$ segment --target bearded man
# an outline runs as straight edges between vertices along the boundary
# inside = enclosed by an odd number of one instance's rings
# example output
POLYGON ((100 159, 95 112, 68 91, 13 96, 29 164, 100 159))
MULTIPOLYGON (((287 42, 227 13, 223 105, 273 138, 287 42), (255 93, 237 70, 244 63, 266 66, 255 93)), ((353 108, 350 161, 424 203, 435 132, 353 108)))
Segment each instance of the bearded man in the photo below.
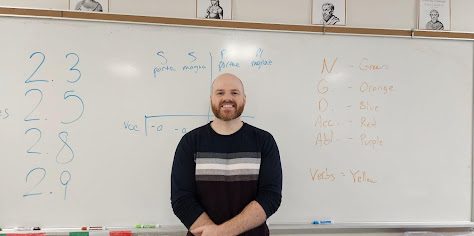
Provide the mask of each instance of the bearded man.
POLYGON ((336 24, 341 20, 333 14, 335 9, 334 5, 331 3, 324 3, 321 8, 322 8, 322 13, 323 17, 321 21, 322 24, 327 25, 334 25, 336 24))
POLYGON ((431 20, 427 22, 426 27, 426 29, 431 30, 444 30, 444 25, 438 20, 439 16, 439 12, 438 11, 433 9, 433 10, 430 11, 430 16, 431 20))
POLYGON ((188 235, 205 236, 211 235, 226 236, 230 235, 263 236, 269 235, 269 230, 265 220, 279 209, 281 201, 282 179, 282 172, 279 151, 273 136, 268 132, 245 123, 240 118, 246 103, 246 97, 242 81, 235 75, 227 73, 218 76, 213 82, 210 100, 215 119, 209 123, 193 130, 183 136, 176 149, 172 168, 171 181, 171 202, 174 213, 188 229, 188 235))

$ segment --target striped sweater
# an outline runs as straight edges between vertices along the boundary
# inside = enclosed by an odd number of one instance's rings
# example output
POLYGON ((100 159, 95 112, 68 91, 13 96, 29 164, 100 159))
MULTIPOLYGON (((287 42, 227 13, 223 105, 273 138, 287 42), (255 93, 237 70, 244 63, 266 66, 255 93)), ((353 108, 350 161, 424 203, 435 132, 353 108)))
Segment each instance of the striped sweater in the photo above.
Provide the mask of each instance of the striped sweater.
MULTIPOLYGON (((172 168, 171 181, 171 201, 174 212, 188 229, 202 213, 206 212, 214 223, 221 224, 231 219, 241 212, 251 201, 256 200, 263 208, 268 219, 278 208, 281 201, 282 173, 278 148, 271 134, 246 123, 236 132, 230 135, 220 135, 213 130, 209 123, 186 134, 181 140, 177 147, 172 168)), ((241 235, 254 236, 270 235, 266 223, 241 235)))

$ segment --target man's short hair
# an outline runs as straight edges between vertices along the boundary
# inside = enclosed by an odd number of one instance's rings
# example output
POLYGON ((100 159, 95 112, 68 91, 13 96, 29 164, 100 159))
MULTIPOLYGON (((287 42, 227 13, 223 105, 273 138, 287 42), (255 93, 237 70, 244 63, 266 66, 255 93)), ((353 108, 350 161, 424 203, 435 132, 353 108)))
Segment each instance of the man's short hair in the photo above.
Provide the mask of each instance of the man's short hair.
POLYGON ((331 3, 327 2, 323 4, 322 3, 322 8, 326 7, 324 6, 328 6, 332 9, 330 10, 334 10, 334 5, 331 3))
POLYGON ((433 9, 434 10, 431 10, 429 14, 430 14, 430 15, 434 13, 438 15, 439 17, 439 12, 437 10, 433 9))

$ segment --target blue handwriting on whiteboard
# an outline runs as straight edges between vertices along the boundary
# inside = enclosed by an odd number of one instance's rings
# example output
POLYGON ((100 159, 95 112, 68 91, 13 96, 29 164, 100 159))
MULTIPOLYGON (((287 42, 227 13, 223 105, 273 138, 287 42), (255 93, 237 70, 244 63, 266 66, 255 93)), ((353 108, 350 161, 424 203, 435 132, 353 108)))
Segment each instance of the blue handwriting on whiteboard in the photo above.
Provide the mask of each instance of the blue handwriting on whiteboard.
POLYGON ((64 100, 70 99, 74 99, 80 102, 81 106, 80 111, 81 111, 79 115, 74 119, 70 120, 72 121, 66 121, 68 122, 61 121, 62 124, 70 124, 74 122, 79 120, 82 116, 84 112, 85 107, 84 104, 83 100, 77 95, 73 94, 76 93, 72 90, 68 91, 67 90, 64 94, 64 100))
POLYGON ((204 65, 184 65, 182 68, 183 71, 190 71, 196 73, 201 70, 204 70, 208 68, 204 65))
POLYGON ((0 109, 0 119, 3 119, 1 120, 9 118, 10 115, 8 111, 8 108, 4 108, 6 109, 0 109))
POLYGON ((56 155, 56 162, 60 164, 66 164, 72 161, 74 161, 73 160, 75 156, 73 149, 69 145, 67 142, 68 134, 69 133, 65 131, 58 133, 58 136, 63 145, 56 155), (64 160, 60 160, 62 155, 61 154, 66 146, 70 153, 70 155, 69 159, 64 160))
POLYGON ((160 51, 155 54, 158 55, 161 59, 162 57, 162 61, 161 64, 164 65, 168 63, 168 59, 164 56, 164 52, 162 51, 160 51))
POLYGON ((251 66, 252 68, 256 68, 259 70, 260 70, 262 66, 271 66, 273 62, 272 61, 271 59, 266 59, 262 58, 263 50, 264 49, 259 48, 257 51, 255 59, 251 61, 251 66))
POLYGON ((41 140, 42 134, 41 130, 40 130, 37 128, 31 128, 25 131, 25 135, 31 132, 36 131, 38 135, 36 136, 38 136, 36 141, 27 151, 28 154, 41 154, 41 152, 36 151, 32 151, 32 150, 39 142, 41 140))
POLYGON ((169 132, 174 132, 178 134, 186 134, 188 129, 185 127, 177 127, 179 128, 173 127, 169 128, 162 124, 158 125, 151 125, 151 129, 152 131, 156 131, 158 133, 166 132, 171 133, 169 132), (166 128, 168 129, 165 129, 166 128))
POLYGON ((81 77, 81 71, 75 67, 79 64, 79 62, 80 60, 78 55, 75 53, 69 53, 65 55, 66 59, 70 56, 71 56, 75 57, 76 61, 74 65, 68 69, 70 70, 68 71, 72 71, 77 73, 77 75, 76 79, 71 81, 72 80, 66 80, 70 83, 75 83, 79 81, 81 77))
POLYGON ((194 54, 196 53, 193 51, 191 52, 189 52, 188 55, 192 58, 191 63, 197 60, 197 58, 194 54))
POLYGON ((240 68, 240 66, 239 62, 232 61, 228 60, 227 61, 225 57, 226 51, 226 49, 222 49, 220 55, 221 53, 221 59, 218 64, 219 71, 220 73, 223 69, 230 68, 240 68))
POLYGON ((62 172, 60 176, 60 181, 62 186, 63 185, 65 187, 64 192, 64 200, 66 200, 67 194, 67 190, 69 182, 71 179, 71 175, 69 171, 66 170, 62 172))
MULTIPOLYGON (((203 117, 208 118, 208 115, 199 115, 185 114, 181 115, 175 114, 171 114, 167 115, 157 115, 151 116, 145 115, 144 124, 145 134, 147 137, 148 133, 148 119, 160 118, 171 117, 203 117)), ((160 131, 162 130, 158 130, 156 131, 160 131)), ((162 129, 162 126, 161 127, 162 129)))
POLYGON ((157 78, 159 73, 168 72, 176 72, 176 68, 170 65, 166 65, 168 64, 168 60, 165 56, 163 51, 160 51, 155 54, 161 58, 161 65, 163 66, 155 66, 153 70, 154 79, 155 78, 157 78))
POLYGON ((41 103, 43 99, 43 92, 41 90, 37 89, 31 89, 25 92, 25 96, 26 96, 31 92, 38 92, 40 94, 40 98, 39 100, 33 109, 24 119, 24 121, 35 121, 40 119, 38 118, 30 118, 31 114, 38 108, 41 103))
POLYGON ((199 71, 207 69, 207 66, 205 65, 197 65, 193 63, 199 58, 195 55, 195 53, 196 52, 192 51, 187 54, 190 57, 191 61, 189 62, 194 64, 190 64, 182 66, 182 71, 186 71, 191 72, 198 73, 199 71))
MULTIPOLYGON (((145 115, 144 118, 144 124, 145 136, 148 136, 148 120, 151 119, 164 118, 183 117, 203 118, 208 118, 206 119, 210 120, 210 114, 203 115, 197 114, 166 114, 164 115, 151 115, 153 116, 145 115)), ((163 129, 163 125, 159 125, 156 129, 156 131, 162 131, 163 129)), ((245 118, 254 118, 256 117, 252 116, 243 115, 240 117, 245 118)), ((185 128, 182 128, 181 131, 183 134, 187 132, 185 128)), ((175 129, 175 131, 178 131, 178 129, 175 129)))
POLYGON ((36 55, 40 56, 41 57, 41 61, 36 68, 29 77, 25 81, 25 83, 42 82, 50 82, 47 80, 32 80, 32 78, 38 71, 45 61, 46 59, 46 55, 41 52, 35 52, 31 54, 29 58, 31 59, 36 55))
POLYGON ((138 127, 139 126, 135 124, 131 124, 130 121, 124 121, 124 128, 131 131, 140 131, 138 127))
POLYGON ((153 71, 154 75, 154 78, 157 78, 159 73, 166 72, 176 72, 176 70, 173 66, 169 66, 167 65, 165 66, 159 66, 155 67, 153 71))
POLYGON ((272 60, 260 59, 262 60, 252 60, 251 62, 251 66, 253 67, 257 67, 258 70, 260 70, 262 66, 271 66, 272 64, 272 60))
MULTIPOLYGON (((23 194, 23 197, 34 196, 40 195, 43 193, 41 192, 33 192, 33 191, 44 179, 46 175, 46 169, 38 167, 39 168, 35 168, 29 171, 26 176, 26 182, 27 184, 30 176, 30 175, 34 173, 35 172, 40 172, 41 176, 42 175, 40 179, 34 185, 28 193, 23 194)), ((35 176, 34 176, 32 177, 37 177, 35 176)))
POLYGON ((240 64, 238 62, 228 61, 219 61, 219 66, 218 64, 219 71, 220 73, 223 69, 232 68, 240 68, 240 64))

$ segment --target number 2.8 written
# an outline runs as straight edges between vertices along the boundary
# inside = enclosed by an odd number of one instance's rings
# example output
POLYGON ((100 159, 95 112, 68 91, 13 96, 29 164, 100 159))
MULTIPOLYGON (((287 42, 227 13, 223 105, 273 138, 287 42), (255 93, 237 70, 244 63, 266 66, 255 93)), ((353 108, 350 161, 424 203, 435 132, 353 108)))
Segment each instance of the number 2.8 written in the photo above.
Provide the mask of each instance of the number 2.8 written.
MULTIPOLYGON (((36 125, 47 119, 36 114, 39 107, 42 106, 44 94, 40 87, 44 84, 50 83, 55 81, 42 78, 41 69, 46 66, 46 62, 47 56, 42 52, 36 51, 29 55, 29 63, 33 63, 34 69, 24 82, 26 87, 25 97, 31 97, 35 99, 33 106, 24 119, 25 123, 32 126, 36 125)), ((73 148, 68 142, 69 133, 66 131, 60 131, 57 136, 60 143, 61 147, 56 153, 56 162, 59 168, 65 168, 67 164, 71 163, 75 159, 75 154, 73 148)), ((27 171, 26 178, 26 184, 29 185, 29 190, 23 194, 23 197, 38 196, 44 193, 38 190, 45 179, 47 175, 47 170, 42 167, 36 167, 27 171)), ((64 63, 69 66, 68 70, 71 76, 66 80, 71 87, 80 81, 82 74, 78 67, 80 60, 79 54, 71 52, 65 55, 64 63)), ((74 90, 69 90, 64 93, 64 101, 77 107, 80 111, 78 116, 60 122, 65 125, 71 124, 80 120, 84 113, 85 107, 83 100, 74 90)), ((27 148, 26 152, 27 156, 39 156, 43 155, 41 149, 38 145, 42 138, 42 130, 36 127, 32 127, 25 130, 25 135, 29 135, 34 136, 34 142, 27 148)), ((69 183, 71 179, 71 173, 67 169, 62 171, 59 177, 59 182, 64 188, 64 200, 67 200, 67 191, 69 183)))

